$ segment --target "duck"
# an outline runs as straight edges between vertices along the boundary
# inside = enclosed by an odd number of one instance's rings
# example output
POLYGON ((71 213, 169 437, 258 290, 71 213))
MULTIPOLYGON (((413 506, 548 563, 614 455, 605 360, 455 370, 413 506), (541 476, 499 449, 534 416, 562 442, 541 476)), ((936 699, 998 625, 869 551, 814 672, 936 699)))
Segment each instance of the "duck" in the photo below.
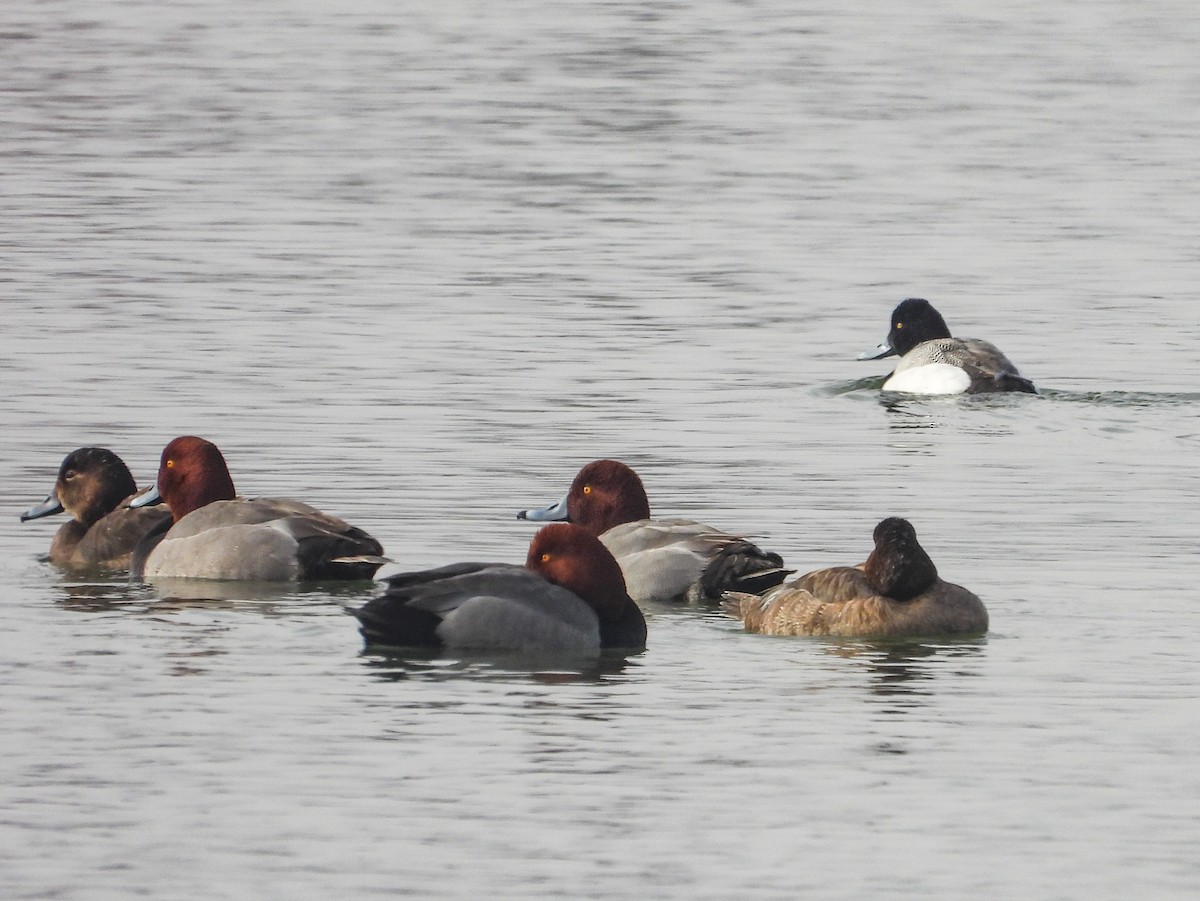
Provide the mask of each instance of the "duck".
POLYGON ((964 587, 941 580, 930 557, 919 543, 913 525, 901 517, 888 517, 873 529, 874 549, 863 564, 816 570, 759 595, 729 591, 723 600, 726 611, 740 619, 747 631, 769 635, 892 638, 984 634, 990 625, 987 610, 979 597, 964 587))
POLYGON ((1021 375, 1017 369, 995 345, 981 339, 953 338, 943 317, 927 299, 907 298, 893 310, 890 329, 883 343, 858 355, 858 360, 873 360, 898 355, 901 360, 883 385, 881 390, 930 395, 969 394, 1000 392, 1038 393, 1033 383, 1021 375))
POLYGON ((631 467, 615 459, 593 460, 581 468, 566 495, 556 505, 519 511, 516 518, 535 522, 565 521, 577 524, 599 538, 618 561, 631 597, 637 602, 686 600, 690 602, 719 601, 724 590, 737 590, 759 593, 780 583, 795 570, 784 569, 781 555, 764 551, 749 540, 693 520, 651 518, 649 501, 642 480, 631 467))
POLYGON ((611 648, 639 651, 645 647, 648 629, 641 610, 628 594, 619 565, 602 543, 581 526, 556 522, 539 529, 530 544, 524 566, 502 563, 463 563, 388 576, 386 592, 353 612, 367 646, 430 647, 510 652, 589 653, 611 648))
POLYGON ((142 541, 132 556, 131 573, 135 578, 185 578, 256 581, 368 580, 387 559, 379 542, 364 531, 299 501, 279 498, 239 498, 224 457, 215 444, 194 435, 173 439, 162 452, 156 483, 150 491, 133 502, 134 507, 166 502, 172 517, 142 541))
POLYGON ((21 523, 64 512, 72 518, 60 527, 52 541, 49 556, 50 562, 66 569, 129 570, 131 553, 144 536, 170 517, 169 510, 154 508, 130 509, 129 504, 138 491, 134 478, 125 462, 110 449, 92 446, 79 448, 67 454, 59 468, 54 488, 44 501, 30 508, 20 515, 21 523))

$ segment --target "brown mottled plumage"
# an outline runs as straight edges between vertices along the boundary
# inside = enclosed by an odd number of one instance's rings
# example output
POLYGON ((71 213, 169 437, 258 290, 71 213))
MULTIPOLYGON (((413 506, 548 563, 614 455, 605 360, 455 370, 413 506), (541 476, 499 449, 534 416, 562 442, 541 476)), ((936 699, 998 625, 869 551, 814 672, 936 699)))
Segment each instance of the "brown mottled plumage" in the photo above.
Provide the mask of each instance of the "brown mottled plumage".
POLYGON ((748 631, 772 635, 819 635, 853 637, 897 637, 984 633, 988 627, 988 614, 981 600, 966 588, 941 580, 933 563, 918 542, 912 525, 901 518, 884 519, 874 530, 875 548, 861 567, 837 567, 811 572, 788 584, 775 588, 760 596, 733 592, 726 594, 726 610, 740 618, 748 631))

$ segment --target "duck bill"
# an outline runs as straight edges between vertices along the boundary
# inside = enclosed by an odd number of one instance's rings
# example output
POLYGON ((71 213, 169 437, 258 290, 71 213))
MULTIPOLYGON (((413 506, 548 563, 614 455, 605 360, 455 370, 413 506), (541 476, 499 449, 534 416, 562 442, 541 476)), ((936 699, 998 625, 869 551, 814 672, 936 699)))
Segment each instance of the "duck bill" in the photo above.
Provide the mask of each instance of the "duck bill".
POLYGON ((550 522, 569 521, 568 506, 568 495, 564 495, 560 501, 547 507, 520 511, 516 514, 518 519, 539 522, 550 522))
POLYGON ((860 361, 880 359, 897 354, 893 347, 886 341, 876 347, 865 351, 859 354, 856 359, 860 361))
POLYGON ((163 500, 155 483, 152 487, 147 490, 130 501, 128 505, 129 508, 138 508, 162 504, 163 500))
POLYGON ((64 508, 58 498, 56 494, 52 493, 42 502, 30 508, 20 515, 20 521, 24 522, 63 512, 64 508))

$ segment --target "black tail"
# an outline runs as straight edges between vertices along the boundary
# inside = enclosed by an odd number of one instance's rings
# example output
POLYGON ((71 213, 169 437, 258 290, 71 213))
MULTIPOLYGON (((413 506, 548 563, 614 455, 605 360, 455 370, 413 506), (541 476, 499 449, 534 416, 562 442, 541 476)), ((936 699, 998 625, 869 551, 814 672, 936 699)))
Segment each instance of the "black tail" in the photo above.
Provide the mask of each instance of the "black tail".
POLYGON ((349 611, 358 619, 362 636, 368 646, 419 647, 439 647, 443 643, 435 631, 441 622, 441 618, 432 613, 409 606, 406 598, 385 594, 370 601, 361 608, 349 611))
POLYGON ((711 561, 690 593, 689 600, 719 600, 724 591, 735 591, 759 594, 781 583, 795 570, 785 569, 780 555, 764 551, 749 541, 739 539, 723 547, 711 561))
POLYGON ((1019 392, 1037 394, 1038 392, 1034 385, 1030 380, 1011 372, 1000 372, 995 378, 998 391, 1019 392))
POLYGON ((298 538, 298 554, 303 580, 323 581, 328 580, 370 580, 385 561, 380 543, 364 531, 355 527, 351 527, 343 533, 317 533, 298 538))

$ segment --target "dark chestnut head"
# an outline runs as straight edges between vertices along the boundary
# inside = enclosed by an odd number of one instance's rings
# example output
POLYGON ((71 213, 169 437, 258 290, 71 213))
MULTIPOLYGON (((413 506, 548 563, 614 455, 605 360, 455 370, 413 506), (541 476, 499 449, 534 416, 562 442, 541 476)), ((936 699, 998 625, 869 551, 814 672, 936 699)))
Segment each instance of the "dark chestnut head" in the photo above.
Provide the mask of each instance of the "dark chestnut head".
POLYGON ((650 518, 650 506, 642 481, 633 469, 619 461, 606 459, 592 462, 583 467, 574 480, 567 497, 569 521, 583 527, 594 535, 599 535, 616 525, 650 518))
POLYGON ((236 498, 236 491, 223 456, 215 444, 194 436, 184 436, 175 439, 168 444, 162 453, 157 480, 157 489, 163 500, 169 507, 176 522, 189 513, 214 501, 236 498))
POLYGON ((583 527, 570 523, 557 523, 543 527, 534 537, 527 556, 526 567, 539 574, 548 581, 571 591, 595 609, 601 621, 615 621, 625 615, 627 606, 633 603, 628 594, 620 567, 606 547, 583 527))

